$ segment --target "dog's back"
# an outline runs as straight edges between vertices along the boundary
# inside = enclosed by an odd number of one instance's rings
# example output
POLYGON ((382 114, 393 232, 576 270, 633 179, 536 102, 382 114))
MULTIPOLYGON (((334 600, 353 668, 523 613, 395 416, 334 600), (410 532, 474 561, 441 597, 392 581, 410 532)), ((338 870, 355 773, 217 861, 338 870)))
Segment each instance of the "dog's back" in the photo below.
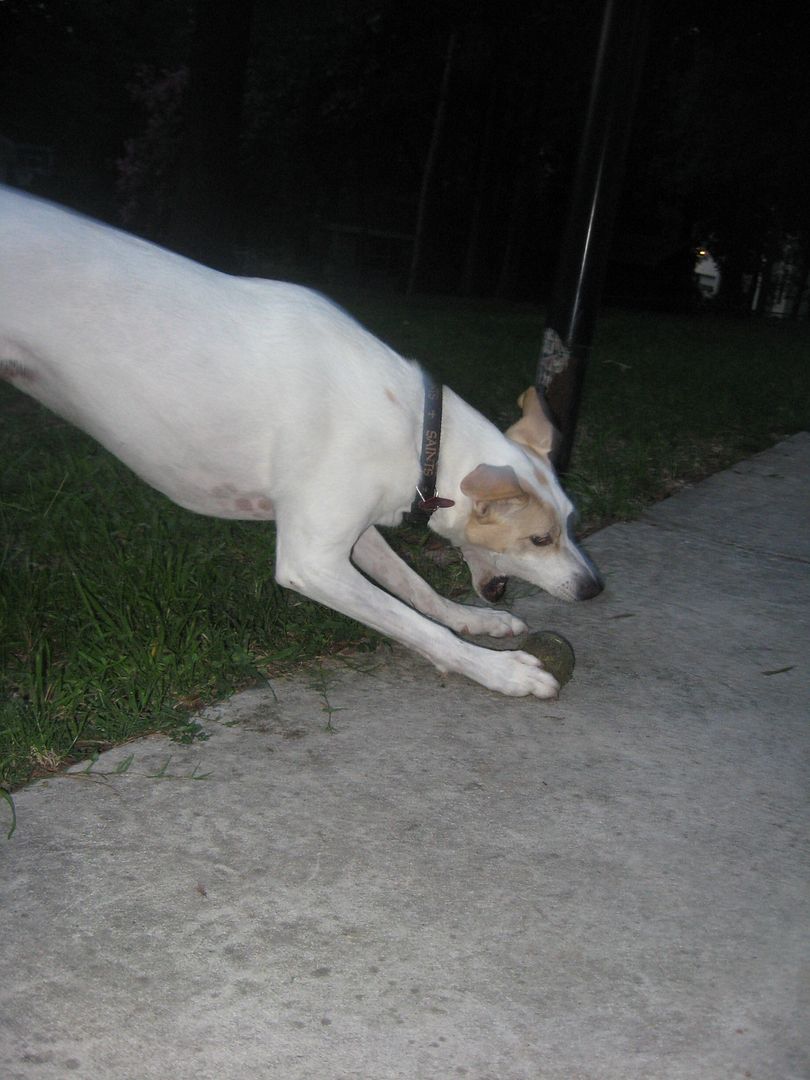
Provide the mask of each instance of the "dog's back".
POLYGON ((391 413, 386 422, 396 424, 397 412, 389 399, 407 397, 415 380, 410 367, 339 308, 311 290, 293 284, 228 276, 120 231, 7 188, 0 188, 0 374, 91 434, 151 484, 182 505, 206 513, 223 512, 218 501, 211 507, 210 490, 232 486, 262 488, 275 483, 275 464, 282 458, 285 483, 307 464, 313 430, 358 428, 353 413, 391 413), (384 364, 389 395, 369 404, 363 400, 370 382, 367 368, 384 364))

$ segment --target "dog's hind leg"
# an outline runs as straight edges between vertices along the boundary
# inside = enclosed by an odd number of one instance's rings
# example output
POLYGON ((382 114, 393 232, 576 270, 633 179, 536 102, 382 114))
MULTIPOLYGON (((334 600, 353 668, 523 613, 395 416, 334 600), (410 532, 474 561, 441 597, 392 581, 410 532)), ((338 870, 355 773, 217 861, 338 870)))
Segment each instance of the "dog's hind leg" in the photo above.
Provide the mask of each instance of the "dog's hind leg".
POLYGON ((495 637, 505 637, 520 634, 527 630, 526 624, 506 611, 459 604, 439 595, 393 551, 376 528, 370 527, 361 536, 354 546, 352 557, 355 565, 389 591, 424 614, 457 632, 474 635, 485 634, 495 637))

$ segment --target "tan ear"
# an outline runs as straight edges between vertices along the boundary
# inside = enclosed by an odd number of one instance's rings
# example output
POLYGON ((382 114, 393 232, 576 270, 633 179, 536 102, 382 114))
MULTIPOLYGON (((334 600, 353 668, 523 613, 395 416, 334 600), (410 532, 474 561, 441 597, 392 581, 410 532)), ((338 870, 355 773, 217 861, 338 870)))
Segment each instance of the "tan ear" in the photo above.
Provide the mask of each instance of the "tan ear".
POLYGON ((548 456, 556 443, 558 434, 538 396, 536 389, 532 386, 522 393, 518 400, 518 405, 522 408, 523 416, 505 432, 506 437, 528 448, 538 455, 548 456))
POLYGON ((522 504, 529 497, 520 486, 517 474, 510 466, 497 466, 482 464, 477 467, 462 480, 460 485, 462 492, 473 500, 475 513, 479 518, 486 515, 492 503, 519 500, 522 504))

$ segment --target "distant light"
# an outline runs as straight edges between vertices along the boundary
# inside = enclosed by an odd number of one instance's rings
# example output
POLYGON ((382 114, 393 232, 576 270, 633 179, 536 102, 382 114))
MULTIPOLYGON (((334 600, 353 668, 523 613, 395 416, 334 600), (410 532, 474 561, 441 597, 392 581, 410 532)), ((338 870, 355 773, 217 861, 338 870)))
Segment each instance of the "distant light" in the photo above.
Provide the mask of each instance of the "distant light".
POLYGON ((708 250, 702 248, 697 251, 698 257, 703 258, 707 257, 709 254, 708 250))

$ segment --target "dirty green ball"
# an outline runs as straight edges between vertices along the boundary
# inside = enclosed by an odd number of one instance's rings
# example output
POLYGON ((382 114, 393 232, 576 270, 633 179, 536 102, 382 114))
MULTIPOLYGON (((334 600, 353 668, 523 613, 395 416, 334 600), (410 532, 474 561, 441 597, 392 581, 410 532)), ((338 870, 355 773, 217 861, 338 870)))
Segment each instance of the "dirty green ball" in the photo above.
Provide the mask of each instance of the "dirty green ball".
POLYGON ((575 655, 571 644, 561 635, 552 631, 540 631, 529 635, 524 643, 520 647, 522 651, 528 652, 538 658, 545 669, 553 675, 561 686, 565 685, 572 677, 575 665, 575 655))

